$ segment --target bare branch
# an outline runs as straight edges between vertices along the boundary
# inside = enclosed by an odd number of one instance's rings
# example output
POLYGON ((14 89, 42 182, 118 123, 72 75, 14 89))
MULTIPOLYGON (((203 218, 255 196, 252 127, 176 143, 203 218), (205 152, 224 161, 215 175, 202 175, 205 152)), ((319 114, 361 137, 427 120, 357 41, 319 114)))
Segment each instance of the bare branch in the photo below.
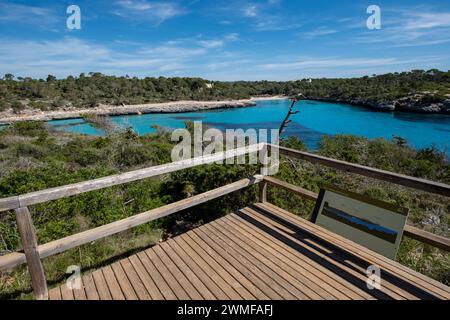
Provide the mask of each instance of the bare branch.
POLYGON ((299 111, 295 111, 294 108, 296 104, 299 100, 303 99, 304 97, 301 93, 297 98, 293 98, 292 101, 292 103, 286 116, 281 125, 279 131, 279 133, 280 139, 288 124, 292 122, 290 119, 291 116, 299 113, 299 111))

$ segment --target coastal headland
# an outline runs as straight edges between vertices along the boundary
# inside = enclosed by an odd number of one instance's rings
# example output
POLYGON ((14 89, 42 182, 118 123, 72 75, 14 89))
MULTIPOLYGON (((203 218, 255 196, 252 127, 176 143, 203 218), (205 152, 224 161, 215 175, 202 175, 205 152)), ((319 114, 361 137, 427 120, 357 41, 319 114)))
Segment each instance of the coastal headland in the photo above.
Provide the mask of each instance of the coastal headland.
POLYGON ((48 111, 44 111, 33 109, 24 110, 18 114, 8 111, 0 113, 0 124, 6 124, 24 121, 43 121, 58 120, 80 118, 86 115, 112 116, 125 115, 134 115, 156 113, 176 113, 191 112, 218 109, 237 108, 252 106, 256 106, 256 101, 267 100, 284 99, 287 97, 279 96, 271 97, 256 97, 251 99, 235 100, 213 101, 180 101, 132 105, 122 105, 118 106, 104 105, 99 105, 98 107, 81 109, 75 108, 66 108, 58 110, 48 111))

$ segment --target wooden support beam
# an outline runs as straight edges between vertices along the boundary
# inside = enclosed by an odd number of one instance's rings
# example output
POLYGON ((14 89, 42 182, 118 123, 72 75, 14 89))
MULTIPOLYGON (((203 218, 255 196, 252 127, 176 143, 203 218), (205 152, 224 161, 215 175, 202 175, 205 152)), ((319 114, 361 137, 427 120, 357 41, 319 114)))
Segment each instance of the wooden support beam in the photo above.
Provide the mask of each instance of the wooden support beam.
MULTIPOLYGON (((198 205, 259 183, 262 181, 263 177, 259 175, 250 178, 244 179, 217 189, 216 189, 158 208, 118 221, 73 235, 41 245, 38 249, 41 258, 45 258, 68 250, 106 237, 118 233, 172 214, 198 205)), ((7 270, 24 263, 26 261, 25 255, 18 253, 12 253, 0 257, 0 271, 7 270)))
POLYGON ((266 203, 267 201, 267 191, 268 183, 264 181, 260 183, 259 188, 259 201, 262 203, 266 203))
POLYGON ((270 177, 264 177, 264 181, 274 186, 276 186, 291 192, 309 200, 314 201, 316 201, 318 197, 319 196, 315 193, 306 189, 302 188, 274 178, 270 177))
POLYGON ((416 189, 423 191, 440 195, 450 197, 450 185, 445 184, 399 174, 369 167, 329 158, 292 149, 270 145, 270 147, 279 149, 280 154, 290 157, 302 160, 347 172, 349 172, 376 179, 416 189))
POLYGON ((445 251, 450 252, 450 239, 442 237, 411 226, 407 224, 404 231, 404 236, 405 236, 423 243, 425 243, 445 251))
MULTIPOLYGON (((403 236, 411 238, 423 243, 427 244, 445 251, 450 252, 450 239, 439 236, 411 226, 406 224, 403 236)), ((318 197, 318 194, 300 187, 279 180, 271 177, 264 177, 264 181, 271 185, 279 187, 296 194, 304 198, 312 201, 316 201, 318 197)))
POLYGON ((32 285, 35 295, 38 300, 48 300, 48 292, 45 275, 38 250, 37 240, 30 213, 27 207, 15 209, 17 223, 22 245, 31 279, 32 285))

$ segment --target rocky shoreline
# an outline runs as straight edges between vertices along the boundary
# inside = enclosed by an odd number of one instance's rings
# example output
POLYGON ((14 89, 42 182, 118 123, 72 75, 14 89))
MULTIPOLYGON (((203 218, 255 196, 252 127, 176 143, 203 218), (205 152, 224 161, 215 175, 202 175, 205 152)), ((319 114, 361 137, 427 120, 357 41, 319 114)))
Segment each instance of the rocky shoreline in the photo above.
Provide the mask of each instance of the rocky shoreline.
POLYGON ((24 121, 43 121, 58 120, 80 118, 86 115, 115 116, 122 115, 136 115, 154 113, 182 113, 216 109, 239 108, 251 106, 255 106, 257 100, 266 99, 264 100, 277 99, 277 96, 272 98, 259 98, 243 100, 213 101, 183 101, 134 105, 113 106, 101 105, 99 107, 87 109, 80 109, 70 108, 53 111, 44 111, 32 109, 28 109, 19 114, 15 114, 10 111, 0 113, 0 124, 7 124, 24 121))
MULTIPOLYGON (((2 125, 25 121, 45 121, 71 119, 81 118, 87 115, 112 116, 129 115, 136 115, 156 113, 178 113, 202 111, 206 110, 236 108, 241 108, 256 105, 257 101, 268 100, 278 100, 289 98, 285 96, 265 96, 263 97, 255 97, 250 99, 218 101, 180 101, 160 103, 155 103, 135 105, 124 105, 120 106, 102 105, 94 108, 84 109, 77 109, 71 107, 53 111, 43 111, 35 109, 26 109, 17 115, 10 110, 0 112, 0 125, 2 125)), ((375 101, 362 99, 352 99, 332 97, 321 97, 307 96, 306 99, 311 100, 339 103, 343 103, 370 108, 379 111, 391 112, 397 111, 432 114, 450 114, 450 97, 442 102, 426 103, 422 101, 423 95, 417 94, 405 97, 386 103, 380 103, 375 101)))
POLYGON ((321 101, 343 103, 370 108, 379 111, 391 112, 396 111, 431 114, 450 114, 450 98, 440 102, 432 102, 434 103, 420 101, 423 96, 418 94, 413 95, 397 99, 389 102, 381 103, 375 101, 362 99, 352 99, 329 97, 325 98, 319 97, 307 97, 307 99, 321 101))

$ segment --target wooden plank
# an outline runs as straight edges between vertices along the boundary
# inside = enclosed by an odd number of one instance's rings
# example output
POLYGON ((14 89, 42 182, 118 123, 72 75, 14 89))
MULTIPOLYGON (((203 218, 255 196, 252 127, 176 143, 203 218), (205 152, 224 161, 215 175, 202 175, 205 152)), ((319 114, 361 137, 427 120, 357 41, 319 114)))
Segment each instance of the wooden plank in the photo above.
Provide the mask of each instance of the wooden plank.
MULTIPOLYGON (((367 266, 372 264, 359 257, 359 252, 347 254, 345 252, 349 253, 349 251, 343 250, 340 254, 336 255, 336 251, 331 249, 327 246, 323 245, 319 242, 306 238, 304 242, 313 243, 313 245, 326 254, 336 256, 336 261, 342 264, 345 264, 356 270, 361 274, 365 275, 367 266), (363 261, 363 266, 361 265, 361 261, 363 261)), ((416 300, 423 296, 420 291, 410 286, 409 289, 404 289, 403 286, 399 286, 396 277, 391 276, 379 265, 382 270, 383 287, 381 291, 385 292, 396 299, 403 298, 412 300, 416 300)), ((343 247, 336 246, 335 242, 328 242, 334 247, 338 247, 341 251, 343 247)), ((314 233, 314 235, 322 239, 322 237, 319 232, 314 233)), ((291 217, 283 217, 284 218, 288 219, 291 217)), ((298 228, 301 228, 300 224, 298 228)))
POLYGON ((254 296, 239 282, 232 276, 228 269, 228 267, 224 267, 220 264, 208 254, 204 247, 200 246, 192 239, 191 235, 194 232, 190 232, 183 237, 183 239, 196 253, 200 257, 225 281, 221 284, 227 283, 223 288, 226 293, 233 299, 237 299, 254 300, 254 296), (231 286, 232 290, 229 290, 231 286))
POLYGON ((24 207, 15 210, 16 212, 16 219, 22 245, 26 259, 31 279, 33 289, 35 296, 38 300, 48 300, 48 290, 44 270, 40 258, 38 250, 37 239, 32 221, 31 215, 28 208, 24 207))
POLYGON ((162 248, 158 245, 153 248, 154 252, 165 266, 166 266, 169 271, 175 278, 192 300, 201 300, 202 298, 201 294, 197 290, 186 277, 176 264, 168 257, 162 248))
POLYGON ((450 252, 450 239, 437 235, 425 231, 408 225, 406 225, 404 231, 404 236, 408 237, 423 243, 427 244, 445 251, 450 252))
MULTIPOLYGON (((362 283, 363 283, 363 287, 366 287, 367 274, 366 273, 367 267, 372 265, 357 255, 359 254, 348 254, 348 251, 342 250, 340 246, 336 246, 333 242, 327 241, 323 241, 321 237, 317 234, 311 235, 299 225, 291 226, 293 225, 287 225, 280 221, 276 223, 273 219, 255 211, 252 211, 251 215, 257 215, 260 219, 269 221, 277 225, 279 229, 284 230, 286 234, 290 234, 293 238, 301 240, 302 243, 312 251, 321 253, 327 260, 332 262, 341 269, 352 275, 362 283)), ((376 294, 378 298, 384 299, 382 295, 386 295, 394 299, 402 300, 405 299, 415 300, 419 299, 418 293, 417 291, 411 292, 402 288, 391 282, 393 278, 384 273, 383 276, 383 286, 378 291, 369 291, 373 294, 376 294)))
POLYGON ((96 288, 92 274, 89 273, 84 276, 83 277, 83 282, 86 294, 87 299, 90 300, 99 300, 100 298, 96 288))
MULTIPOLYGON (((257 237, 263 241, 266 246, 274 246, 275 249, 283 252, 289 256, 292 260, 302 264, 310 274, 314 274, 320 278, 322 283, 327 283, 336 288, 341 292, 343 292, 348 296, 355 300, 368 299, 373 298, 369 294, 353 284, 345 280, 337 274, 332 272, 318 261, 309 257, 296 248, 288 245, 283 241, 264 231, 259 227, 237 215, 233 214, 230 218, 230 220, 234 221, 242 227, 249 231, 253 236, 257 237)), ((241 209, 242 213, 245 214, 245 210, 241 209)))
POLYGON ((105 279, 103 273, 101 269, 100 269, 93 272, 92 275, 100 300, 112 300, 112 297, 105 279))
POLYGON ((150 274, 157 287, 166 300, 178 300, 177 296, 169 286, 159 272, 147 255, 143 252, 141 252, 136 255, 140 260, 142 264, 145 268, 148 274, 150 274))
POLYGON ((221 219, 216 222, 222 229, 232 234, 234 239, 241 239, 247 246, 256 252, 260 252, 270 259, 274 263, 281 262, 279 267, 282 267, 291 275, 297 279, 294 281, 301 283, 301 285, 318 294, 320 298, 333 299, 339 298, 343 300, 348 298, 343 294, 338 292, 332 287, 325 289, 326 286, 312 274, 304 269, 298 260, 296 263, 290 260, 279 251, 273 249, 245 230, 234 224, 228 219, 221 219), (331 290, 334 293, 330 293, 331 290))
POLYGON ((49 290, 49 300, 61 300, 61 294, 60 285, 49 290))
POLYGON ((74 299, 77 300, 87 300, 87 297, 84 286, 82 279, 81 280, 81 288, 77 289, 75 289, 71 290, 73 291, 74 299))
MULTIPOLYGON (((450 252, 450 239, 427 232, 411 226, 406 224, 403 236, 411 238, 423 243, 428 244, 435 247, 445 251, 450 252)), ((299 187, 279 180, 271 177, 264 177, 264 181, 267 181, 269 184, 280 187, 288 191, 290 191, 306 199, 314 201, 318 200, 318 194, 308 190, 299 187)))
POLYGON ((210 257, 229 272, 231 276, 232 276, 244 287, 258 300, 269 300, 270 298, 260 289, 255 285, 243 274, 231 264, 227 261, 204 242, 194 233, 192 232, 188 234, 191 239, 195 242, 208 253, 210 257))
POLYGON ((335 298, 340 300, 359 299, 359 300, 368 298, 368 295, 361 295, 348 288, 328 275, 321 266, 301 255, 274 238, 270 238, 265 234, 261 233, 258 229, 253 226, 248 225, 247 221, 241 219, 235 215, 230 215, 223 220, 229 227, 243 234, 249 242, 253 241, 262 248, 266 248, 270 252, 279 259, 292 266, 301 275, 298 277, 303 277, 309 279, 314 284, 321 287, 335 298))
POLYGON ((199 293, 201 297, 197 300, 203 299, 208 300, 216 300, 216 298, 212 292, 208 288, 199 278, 189 267, 176 253, 166 242, 163 242, 158 245, 164 253, 168 258, 172 260, 174 264, 178 267, 183 274, 192 284, 199 293))
POLYGON ((450 288, 439 282, 415 271, 399 263, 387 258, 351 241, 328 230, 320 227, 289 212, 286 211, 269 203, 264 204, 256 204, 255 206, 262 209, 266 208, 270 210, 274 211, 278 214, 294 220, 295 222, 300 223, 304 229, 314 233, 319 232, 324 239, 328 239, 333 242, 342 243, 345 247, 357 252, 363 258, 375 264, 384 264, 387 269, 395 273, 399 273, 403 278, 407 278, 411 280, 416 280, 425 285, 429 285, 433 286, 439 290, 444 290, 441 293, 445 294, 450 293, 450 288))
POLYGON ((272 279, 273 274, 265 272, 264 267, 260 262, 256 261, 251 261, 239 253, 229 246, 224 243, 223 240, 211 233, 210 231, 203 228, 199 228, 194 230, 197 235, 205 241, 209 243, 214 243, 219 247, 215 249, 216 251, 221 250, 234 257, 238 260, 249 269, 250 272, 256 275, 269 286, 280 295, 282 299, 293 300, 297 299, 295 295, 291 293, 279 284, 278 281, 283 281, 278 276, 276 280, 272 279))
POLYGON ((282 155, 302 160, 347 172, 355 173, 364 176, 416 189, 430 193, 438 194, 443 196, 450 197, 450 185, 446 184, 408 176, 391 172, 351 163, 333 159, 288 148, 270 145, 270 148, 277 148, 282 155))
MULTIPOLYGON (((194 229, 194 231, 188 235, 197 242, 198 246, 199 245, 211 254, 210 251, 220 256, 226 263, 222 264, 224 266, 229 265, 228 270, 231 267, 236 269, 240 273, 249 281, 262 292, 270 299, 277 300, 281 300, 282 296, 272 288, 264 282, 260 275, 255 273, 250 269, 243 262, 238 260, 227 252, 214 242, 208 239, 204 239, 197 234, 194 229)), ((251 288, 249 286, 249 291, 251 288)))
POLYGON ((218 267, 217 268, 211 267, 208 263, 210 259, 207 258, 207 256, 199 254, 192 245, 191 241, 187 235, 188 234, 183 234, 175 239, 180 247, 182 247, 206 273, 208 273, 216 284, 225 292, 227 296, 234 300, 242 300, 242 298, 233 287, 226 280, 227 275, 226 271, 218 267))
MULTIPOLYGON (((304 300, 311 300, 310 296, 302 290, 298 288, 298 284, 295 278, 278 266, 272 263, 271 261, 261 254, 250 249, 245 251, 245 245, 243 242, 235 243, 222 232, 221 232, 220 228, 215 228, 214 222, 211 223, 204 226, 210 232, 207 234, 219 241, 223 246, 225 250, 228 250, 234 254, 240 259, 246 259, 272 279, 284 290, 297 299, 304 300)), ((316 295, 311 292, 307 292, 313 296, 320 300, 320 296, 316 295)), ((291 298, 286 295, 287 299, 293 299, 291 298)))
POLYGON ((104 278, 111 294, 112 298, 112 300, 125 300, 125 297, 116 278, 111 266, 107 266, 101 269, 101 270, 104 276, 104 278))
POLYGON ((62 300, 73 300, 75 299, 73 290, 68 288, 66 283, 64 283, 61 287, 61 294, 62 300))
POLYGON ((288 245, 292 246, 302 254, 316 261, 328 269, 330 273, 334 273, 378 299, 383 299, 402 298, 397 294, 390 291, 383 287, 379 290, 368 290, 366 283, 367 278, 366 274, 338 262, 333 255, 328 255, 320 250, 304 242, 303 239, 304 234, 301 234, 297 231, 291 230, 279 223, 269 218, 251 210, 245 209, 241 209, 244 214, 240 214, 240 216, 249 218, 271 230, 271 234, 277 235, 277 237, 288 245))
MULTIPOLYGON (((351 268, 364 275, 366 280, 367 268, 371 265, 362 259, 361 259, 356 255, 348 255, 347 253, 336 250, 336 246, 332 243, 328 243, 314 240, 308 237, 304 239, 304 242, 309 245, 313 246, 327 255, 331 257, 335 257, 336 262, 351 268)), ((397 284, 399 282, 395 278, 386 276, 386 272, 382 274, 382 286, 386 289, 386 293, 395 299, 400 300, 408 299, 406 300, 420 300, 419 296, 416 291, 412 292, 406 290, 397 284)))
POLYGON ((157 286, 150 275, 147 272, 144 266, 140 260, 137 256, 138 255, 134 255, 128 258, 128 259, 139 277, 147 291, 150 295, 152 300, 164 300, 164 297, 159 290, 157 286))
POLYGON ((111 267, 114 273, 118 283, 124 296, 126 300, 138 300, 138 298, 135 291, 134 290, 132 285, 129 280, 127 275, 124 271, 119 261, 111 265, 111 267))
POLYGON ((332 296, 318 286, 314 286, 314 290, 310 288, 313 287, 312 283, 306 278, 299 273, 282 259, 277 258, 266 248, 256 246, 253 242, 248 241, 242 233, 231 230, 230 226, 225 223, 221 220, 215 221, 207 225, 212 231, 216 231, 219 236, 220 233, 222 239, 234 247, 242 249, 240 251, 247 257, 254 258, 262 263, 288 282, 301 297, 303 299, 321 300, 325 297, 331 300, 332 296))
POLYGON ((189 279, 192 284, 197 290, 201 295, 203 299, 208 300, 216 300, 216 298, 212 292, 208 288, 200 279, 189 267, 175 252, 166 242, 162 242, 159 246, 164 252, 174 263, 183 273, 185 277, 189 279))
POLYGON ((153 167, 147 168, 88 181, 73 184, 30 193, 18 196, 8 198, 0 199, 0 212, 14 209, 20 206, 23 207, 33 205, 80 194, 113 186, 141 180, 198 166, 215 163, 222 160, 228 159, 247 154, 257 152, 263 148, 265 143, 259 144, 217 153, 212 155, 180 161, 153 167))
POLYGON ((139 300, 151 300, 151 295, 149 294, 134 268, 129 259, 127 258, 128 259, 121 260, 120 263, 132 286, 139 300))
MULTIPOLYGON (((217 284, 226 295, 226 299, 238 300, 242 300, 242 298, 237 292, 219 273, 225 274, 224 270, 220 268, 218 264, 213 268, 208 264, 206 260, 210 260, 206 256, 202 257, 185 241, 186 235, 175 237, 174 240, 200 267, 203 270, 209 275, 216 285, 217 284)), ((193 243, 191 243, 194 247, 193 243)))
POLYGON ((154 248, 147 250, 146 249, 145 253, 149 258, 152 262, 155 267, 159 272, 165 280, 168 285, 175 294, 179 300, 190 300, 191 298, 175 277, 168 268, 161 260, 156 254, 154 248))
MULTIPOLYGON (((41 258, 45 258, 94 241, 132 228, 158 219, 172 214, 198 205, 223 196, 243 189, 250 186, 258 183, 262 180, 262 176, 257 176, 250 178, 241 180, 223 187, 209 191, 205 193, 201 194, 158 208, 118 221, 73 235, 39 246, 39 253, 41 258)), ((0 257, 0 271, 22 264, 26 261, 25 256, 19 255, 13 253, 0 257)))
POLYGON ((166 243, 186 264, 199 278, 202 282, 214 295, 215 299, 222 300, 230 300, 229 296, 217 285, 213 278, 211 278, 211 274, 207 274, 194 260, 188 253, 183 250, 181 246, 179 246, 175 240, 171 240, 166 243))
MULTIPOLYGON (((447 296, 450 297, 450 287, 447 286, 437 281, 411 269, 393 260, 387 258, 349 240, 337 235, 330 231, 322 228, 308 221, 303 221, 305 229, 306 228, 310 227, 312 232, 322 232, 326 235, 321 236, 325 238, 330 236, 331 241, 334 241, 338 243, 344 243, 344 247, 352 248, 353 252, 357 252, 359 256, 374 264, 383 265, 385 269, 399 276, 404 280, 408 279, 409 282, 420 287, 427 288, 433 292, 443 297, 447 296)), ((281 213, 289 217, 298 221, 300 218, 290 213, 278 208, 281 213)))
POLYGON ((290 213, 271 204, 268 203, 264 204, 257 204, 257 208, 268 208, 268 210, 274 210, 279 214, 285 215, 301 224, 303 228, 314 234, 319 233, 320 237, 337 245, 340 245, 342 250, 351 250, 348 252, 356 252, 359 257, 368 261, 373 264, 379 265, 389 271, 405 280, 409 281, 415 285, 421 286, 447 299, 450 299, 450 287, 410 269, 400 264, 351 241, 335 234, 330 231, 320 227, 312 223, 290 213))

